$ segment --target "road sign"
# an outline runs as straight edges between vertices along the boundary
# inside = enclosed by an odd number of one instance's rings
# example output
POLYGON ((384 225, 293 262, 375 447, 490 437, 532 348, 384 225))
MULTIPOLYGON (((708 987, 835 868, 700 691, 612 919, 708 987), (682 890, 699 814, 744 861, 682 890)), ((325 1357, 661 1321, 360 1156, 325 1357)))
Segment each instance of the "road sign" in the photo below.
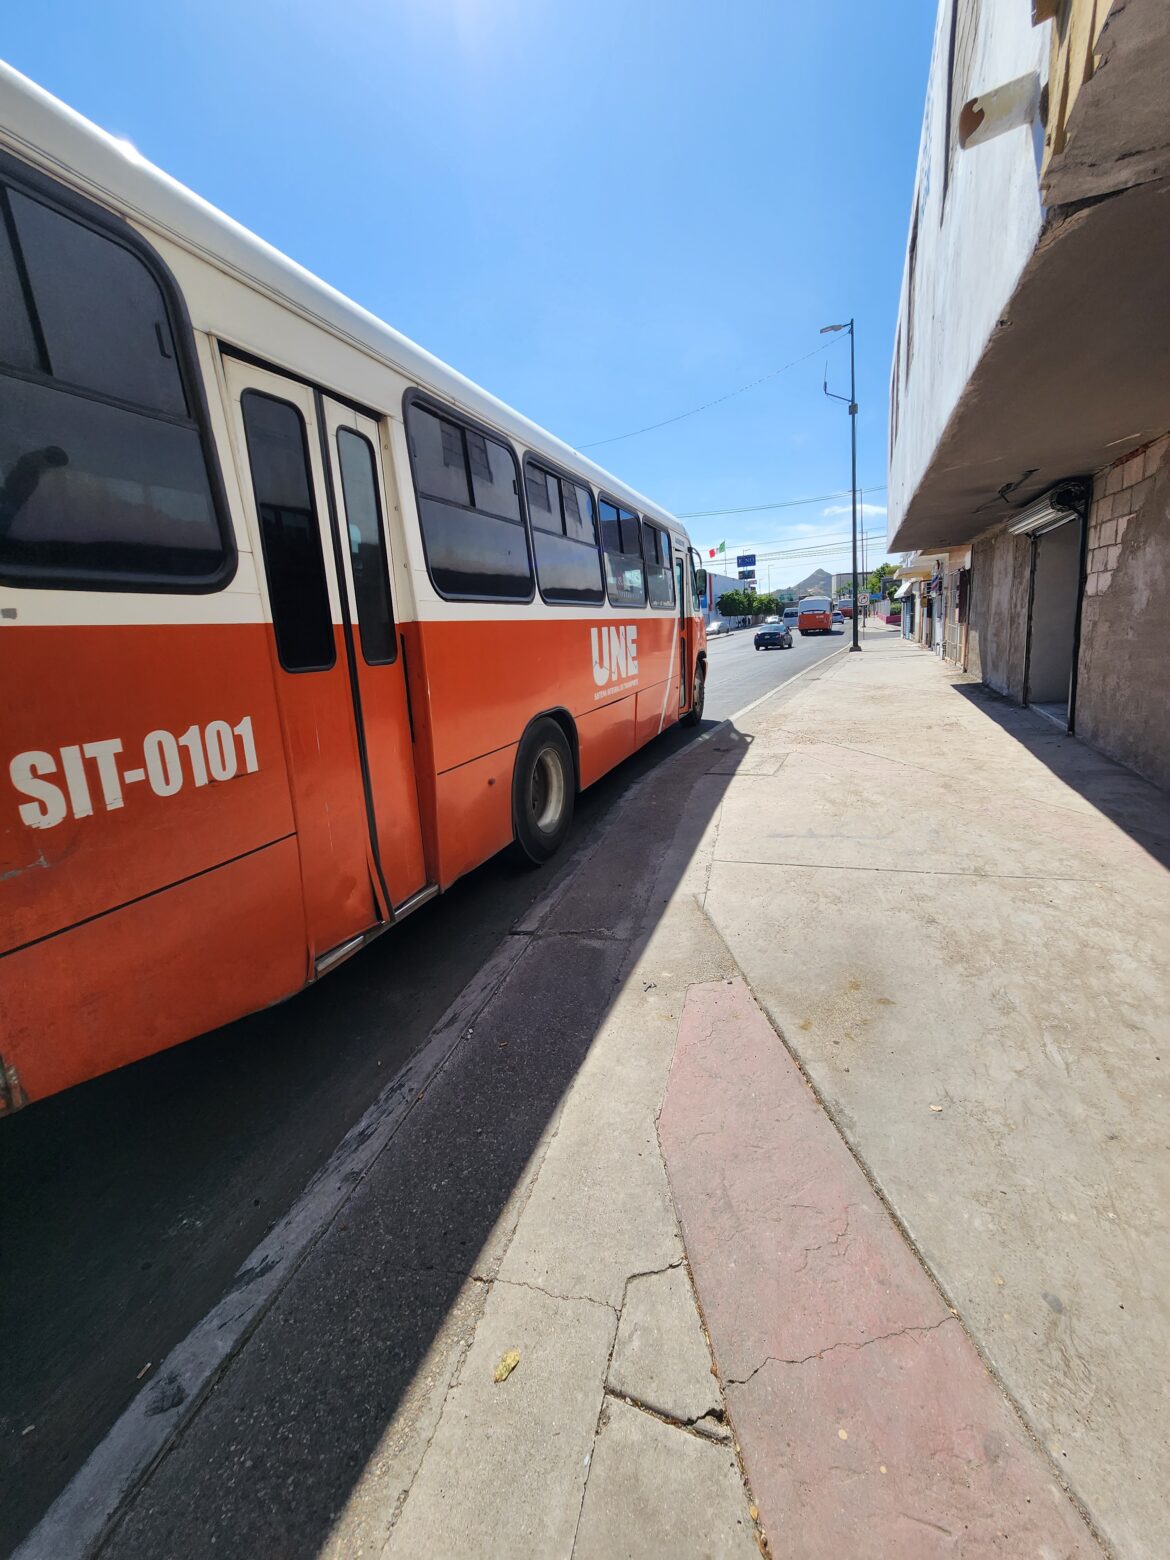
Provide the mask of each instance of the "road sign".
POLYGON ((753 567, 756 563, 756 554, 743 554, 736 557, 737 568, 743 569, 753 567))
POLYGON ((756 579, 756 573, 754 568, 739 569, 738 574, 739 581, 755 583, 756 579))

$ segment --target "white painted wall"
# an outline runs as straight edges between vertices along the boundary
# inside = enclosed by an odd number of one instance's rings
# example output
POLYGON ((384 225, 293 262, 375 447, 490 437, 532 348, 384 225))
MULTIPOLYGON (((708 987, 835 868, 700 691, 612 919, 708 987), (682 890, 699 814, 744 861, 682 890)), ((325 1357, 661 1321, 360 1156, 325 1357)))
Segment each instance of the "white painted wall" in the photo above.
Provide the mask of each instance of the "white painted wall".
MULTIPOLYGON (((951 132, 955 145, 944 206, 947 74, 953 0, 940 0, 926 101, 915 190, 918 225, 911 360, 907 366, 907 306, 912 210, 899 310, 900 355, 891 370, 891 409, 898 401, 898 430, 889 461, 888 534, 891 539, 932 460, 948 421, 1039 237, 1042 214, 1037 177, 1041 140, 1037 127, 1019 127, 967 152, 957 149, 958 116, 964 100, 1036 69, 1046 80, 1050 23, 1032 26, 1026 0, 980 0, 968 80, 956 82, 951 132)), ((970 15, 974 0, 959 0, 960 15, 970 15)))
MULTIPOLYGON (((715 605, 721 594, 741 588, 741 582, 735 576, 717 572, 712 568, 708 568, 708 606, 705 613, 705 619, 709 625, 732 620, 724 619, 715 605)), ((703 564, 707 567, 707 559, 703 564)))

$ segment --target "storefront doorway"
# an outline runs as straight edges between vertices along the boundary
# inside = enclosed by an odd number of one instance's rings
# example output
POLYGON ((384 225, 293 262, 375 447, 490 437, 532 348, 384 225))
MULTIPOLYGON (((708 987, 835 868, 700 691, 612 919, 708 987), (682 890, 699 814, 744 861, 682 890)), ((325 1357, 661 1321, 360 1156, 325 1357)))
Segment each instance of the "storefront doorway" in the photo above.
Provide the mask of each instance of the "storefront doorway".
POLYGON ((1079 601, 1081 539, 1082 521, 1071 515, 1066 522, 1033 538, 1032 580, 1025 679, 1025 702, 1067 730, 1079 601))

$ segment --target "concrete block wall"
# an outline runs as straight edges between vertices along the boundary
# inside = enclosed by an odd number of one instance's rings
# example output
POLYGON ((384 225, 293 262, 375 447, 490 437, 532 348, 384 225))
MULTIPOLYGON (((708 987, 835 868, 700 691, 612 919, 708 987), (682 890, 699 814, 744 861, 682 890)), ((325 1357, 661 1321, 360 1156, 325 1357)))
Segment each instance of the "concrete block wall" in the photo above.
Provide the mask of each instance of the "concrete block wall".
POLYGON ((1090 515, 1076 710, 1076 735, 1170 790, 1170 446, 1170 433, 1096 474, 1090 515))
POLYGON ((968 617, 968 671, 981 678, 990 688, 1013 699, 1022 700, 1026 642, 1030 556, 1028 539, 1000 530, 977 541, 972 548, 971 600, 968 617))

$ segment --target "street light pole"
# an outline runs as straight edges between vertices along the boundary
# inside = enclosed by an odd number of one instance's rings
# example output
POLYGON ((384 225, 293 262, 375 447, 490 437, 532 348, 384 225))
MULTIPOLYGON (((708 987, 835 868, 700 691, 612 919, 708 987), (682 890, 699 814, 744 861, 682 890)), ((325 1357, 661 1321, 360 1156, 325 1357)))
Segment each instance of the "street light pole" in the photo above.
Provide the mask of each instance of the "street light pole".
POLYGON ((855 380, 855 343, 854 322, 852 318, 849 323, 851 382, 849 413, 851 421, 852 553, 852 582, 853 602, 851 651, 860 651, 859 637, 858 543, 857 486, 857 407, 855 380))
MULTIPOLYGON (((854 318, 847 323, 822 327, 821 334, 844 330, 848 330, 850 341, 850 365, 851 385, 848 406, 851 423, 851 494, 852 516, 852 593, 853 599, 851 652, 858 652, 862 649, 859 640, 858 537, 857 443, 857 420, 858 406, 856 396, 854 318)), ((823 393, 831 398, 843 401, 846 399, 827 390, 827 369, 823 393)))

